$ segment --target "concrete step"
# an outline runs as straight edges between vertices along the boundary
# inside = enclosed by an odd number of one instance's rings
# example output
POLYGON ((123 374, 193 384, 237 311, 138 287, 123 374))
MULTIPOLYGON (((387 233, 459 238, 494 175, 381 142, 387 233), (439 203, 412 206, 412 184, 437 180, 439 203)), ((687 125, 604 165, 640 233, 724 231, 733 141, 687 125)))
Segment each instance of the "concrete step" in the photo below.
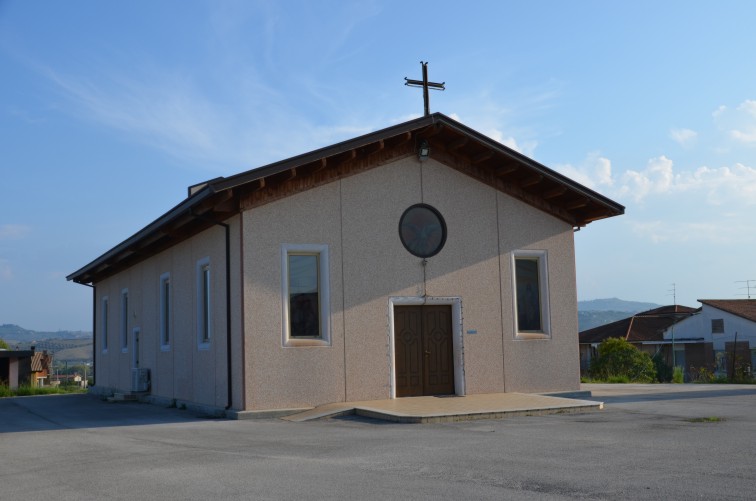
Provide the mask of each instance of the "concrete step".
POLYGON ((113 402, 123 402, 138 401, 137 395, 129 393, 115 393, 113 396, 108 398, 107 401, 112 403, 113 402))

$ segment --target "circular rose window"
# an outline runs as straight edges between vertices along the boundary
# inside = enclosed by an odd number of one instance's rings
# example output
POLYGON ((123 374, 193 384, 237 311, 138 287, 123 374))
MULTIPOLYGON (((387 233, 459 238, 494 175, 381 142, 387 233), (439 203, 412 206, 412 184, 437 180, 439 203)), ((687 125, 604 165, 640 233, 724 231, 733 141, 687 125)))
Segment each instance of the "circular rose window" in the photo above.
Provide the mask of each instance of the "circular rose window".
POLYGON ((399 233, 402 244, 412 254, 418 257, 425 258, 433 256, 440 252, 445 243, 447 230, 443 217, 435 208, 425 204, 417 204, 406 209, 399 221, 399 233))

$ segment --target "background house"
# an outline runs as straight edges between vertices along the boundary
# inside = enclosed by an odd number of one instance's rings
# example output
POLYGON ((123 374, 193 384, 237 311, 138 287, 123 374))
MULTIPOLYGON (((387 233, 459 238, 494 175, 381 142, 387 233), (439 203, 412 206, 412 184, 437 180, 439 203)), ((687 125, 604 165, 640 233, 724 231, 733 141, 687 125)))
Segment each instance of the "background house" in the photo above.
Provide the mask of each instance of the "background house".
POLYGON ((660 356, 668 366, 678 365, 685 366, 685 359, 702 363, 711 358, 711 346, 705 344, 703 336, 696 334, 689 336, 678 335, 674 346, 671 338, 666 338, 665 333, 680 322, 697 313, 699 309, 678 305, 669 305, 638 313, 624 319, 583 331, 579 333, 581 373, 585 374, 591 362, 597 355, 597 347, 603 341, 610 338, 622 338, 653 357, 660 356))
POLYGON ((574 228, 623 213, 624 207, 449 118, 437 113, 247 172, 190 186, 187 200, 67 278, 94 287, 95 392, 148 391, 150 399, 242 413, 307 407, 331 402, 392 398, 414 395, 487 393, 509 391, 571 391, 579 388, 574 228))
POLYGON ((710 347, 705 360, 690 357, 687 352, 679 355, 679 365, 683 366, 688 373, 694 375, 696 371, 703 367, 722 375, 733 377, 733 371, 753 373, 753 369, 756 365, 756 299, 734 299, 724 300, 698 299, 703 306, 689 317, 664 331, 664 341, 670 343, 674 337, 677 344, 689 338, 700 339, 703 344, 710 347))
POLYGON ((47 351, 37 352, 34 349, 30 350, 0 350, 0 384, 6 384, 10 389, 15 389, 22 385, 44 386, 49 384, 49 374, 52 363, 52 357, 47 351))

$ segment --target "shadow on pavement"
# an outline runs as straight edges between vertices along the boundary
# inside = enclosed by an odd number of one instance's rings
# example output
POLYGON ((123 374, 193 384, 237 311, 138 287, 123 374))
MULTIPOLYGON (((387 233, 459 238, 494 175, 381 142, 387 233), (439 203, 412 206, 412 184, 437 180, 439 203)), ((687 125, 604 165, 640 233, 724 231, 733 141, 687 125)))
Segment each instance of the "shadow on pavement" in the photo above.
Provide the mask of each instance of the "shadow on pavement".
POLYGON ((756 395, 756 386, 752 389, 722 390, 714 390, 706 389, 699 391, 659 392, 636 394, 594 396, 583 399, 594 401, 600 401, 606 404, 657 401, 682 400, 704 398, 718 398, 738 396, 752 396, 756 395))
POLYGON ((185 411, 135 402, 109 403, 91 395, 81 394, 72 395, 53 395, 4 398, 0 399, 0 433, 26 432, 121 426, 131 426, 202 421, 203 419, 185 411))

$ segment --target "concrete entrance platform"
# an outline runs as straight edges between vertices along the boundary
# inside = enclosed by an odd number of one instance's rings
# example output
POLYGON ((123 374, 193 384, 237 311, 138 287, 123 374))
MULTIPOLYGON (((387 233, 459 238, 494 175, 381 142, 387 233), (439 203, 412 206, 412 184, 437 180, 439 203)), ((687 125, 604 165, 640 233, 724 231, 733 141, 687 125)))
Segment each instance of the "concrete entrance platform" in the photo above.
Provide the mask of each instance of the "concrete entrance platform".
POLYGON ((434 423, 463 421, 481 419, 495 419, 514 416, 585 412, 602 409, 603 403, 599 402, 535 394, 511 393, 497 393, 462 396, 424 397, 414 397, 385 400, 333 403, 282 418, 289 421, 298 422, 347 415, 356 415, 402 423, 434 423))

